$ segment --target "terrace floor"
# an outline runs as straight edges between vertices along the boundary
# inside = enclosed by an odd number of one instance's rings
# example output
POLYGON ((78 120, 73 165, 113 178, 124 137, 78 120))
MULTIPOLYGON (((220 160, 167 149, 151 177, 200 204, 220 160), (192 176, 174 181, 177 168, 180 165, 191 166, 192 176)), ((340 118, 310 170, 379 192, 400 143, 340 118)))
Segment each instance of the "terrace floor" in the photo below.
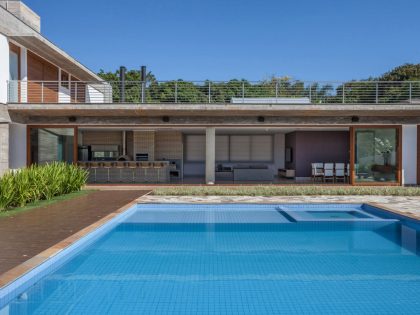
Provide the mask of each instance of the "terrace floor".
POLYGON ((13 216, 0 218, 0 275, 37 255, 99 220, 116 211, 120 208, 147 193, 149 191, 141 190, 125 190, 111 191, 96 191, 76 198, 55 203, 50 205, 19 213, 13 216))

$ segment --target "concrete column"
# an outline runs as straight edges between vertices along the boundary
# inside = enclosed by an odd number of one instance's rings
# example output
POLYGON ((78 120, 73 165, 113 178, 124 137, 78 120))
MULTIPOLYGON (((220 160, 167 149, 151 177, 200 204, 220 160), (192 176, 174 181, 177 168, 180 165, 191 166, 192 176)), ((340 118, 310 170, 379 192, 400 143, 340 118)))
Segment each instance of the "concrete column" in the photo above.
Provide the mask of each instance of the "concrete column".
POLYGON ((417 184, 417 125, 403 125, 402 128, 402 185, 412 185, 417 184))
POLYGON ((26 167, 27 161, 27 143, 26 145, 27 137, 27 125, 23 124, 11 123, 9 126, 9 169, 18 169, 26 167))
POLYGON ((9 79, 9 75, 10 71, 9 66, 9 57, 10 59, 9 44, 8 39, 4 35, 0 34, 0 103, 6 104, 8 99, 8 90, 7 83, 9 79))
POLYGON ((0 176, 2 176, 9 168, 9 124, 7 123, 2 123, 4 124, 0 124, 0 176))
POLYGON ((214 184, 215 182, 215 150, 216 140, 215 131, 215 127, 210 127, 206 128, 206 164, 205 162, 206 168, 205 176, 206 178, 206 184, 214 184))

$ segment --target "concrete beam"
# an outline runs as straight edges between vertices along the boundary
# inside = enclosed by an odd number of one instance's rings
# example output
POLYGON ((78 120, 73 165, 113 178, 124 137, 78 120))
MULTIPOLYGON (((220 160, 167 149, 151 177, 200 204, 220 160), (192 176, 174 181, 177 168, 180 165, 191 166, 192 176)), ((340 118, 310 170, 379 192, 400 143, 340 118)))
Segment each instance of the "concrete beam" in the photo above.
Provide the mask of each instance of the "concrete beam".
POLYGON ((132 116, 136 117, 141 116, 147 117, 160 116, 219 116, 223 117, 228 116, 251 116, 255 117, 260 116, 266 117, 281 116, 291 117, 296 116, 318 117, 329 116, 335 117, 339 116, 348 118, 353 116, 374 117, 401 117, 420 116, 420 105, 410 104, 391 104, 387 105, 361 104, 354 105, 348 104, 336 104, 322 105, 312 104, 308 105, 298 104, 276 104, 272 105, 232 104, 76 104, 10 104, 8 110, 32 116, 63 116, 67 115, 94 116, 132 116))
POLYGON ((11 121, 11 119, 7 109, 7 105, 0 104, 0 123, 7 123, 11 121))
POLYGON ((46 124, 69 125, 94 126, 125 126, 148 127, 174 127, 178 126, 197 127, 215 126, 218 127, 240 127, 244 126, 261 127, 271 127, 294 126, 298 125, 305 126, 324 126, 328 125, 333 126, 381 125, 420 124, 420 116, 412 117, 370 117, 360 117, 359 122, 353 123, 351 118, 342 116, 330 117, 316 117, 296 116, 290 117, 286 116, 266 117, 265 122, 259 122, 257 117, 241 116, 238 115, 233 117, 226 115, 225 117, 215 116, 184 116, 170 117, 169 122, 164 122, 162 117, 118 116, 113 117, 107 116, 77 116, 73 115, 63 116, 28 116, 11 111, 10 114, 11 121, 26 124, 46 124), (75 117, 76 121, 71 121, 68 117, 75 117))
POLYGON ((216 128, 212 127, 207 127, 206 130, 206 149, 205 174, 206 184, 210 184, 210 185, 215 183, 215 161, 216 163, 215 156, 216 137, 215 132, 216 128))

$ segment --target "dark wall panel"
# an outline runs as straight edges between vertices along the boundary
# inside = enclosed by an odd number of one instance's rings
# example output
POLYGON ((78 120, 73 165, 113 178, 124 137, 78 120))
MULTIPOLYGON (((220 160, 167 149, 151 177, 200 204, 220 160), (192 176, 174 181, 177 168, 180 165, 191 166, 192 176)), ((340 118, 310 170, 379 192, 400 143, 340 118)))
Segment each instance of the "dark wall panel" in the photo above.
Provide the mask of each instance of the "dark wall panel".
POLYGON ((296 177, 311 177, 311 163, 318 162, 349 163, 349 139, 350 135, 348 131, 298 131, 286 135, 286 147, 293 147, 293 163, 289 163, 287 167, 296 171, 296 177))

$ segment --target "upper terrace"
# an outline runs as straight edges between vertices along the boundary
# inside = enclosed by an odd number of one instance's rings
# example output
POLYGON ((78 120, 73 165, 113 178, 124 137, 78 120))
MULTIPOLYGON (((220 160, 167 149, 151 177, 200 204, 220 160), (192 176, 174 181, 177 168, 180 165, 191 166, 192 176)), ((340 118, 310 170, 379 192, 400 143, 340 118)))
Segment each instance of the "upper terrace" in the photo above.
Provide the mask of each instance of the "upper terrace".
POLYGON ((59 81, 8 81, 8 102, 19 104, 23 103, 38 104, 111 104, 117 103, 128 104, 231 104, 263 104, 267 105, 284 104, 320 105, 325 104, 420 104, 420 81, 358 81, 336 82, 316 82, 276 80, 254 82, 242 80, 233 80, 225 82, 217 81, 137 81, 74 81, 66 76, 59 81))

